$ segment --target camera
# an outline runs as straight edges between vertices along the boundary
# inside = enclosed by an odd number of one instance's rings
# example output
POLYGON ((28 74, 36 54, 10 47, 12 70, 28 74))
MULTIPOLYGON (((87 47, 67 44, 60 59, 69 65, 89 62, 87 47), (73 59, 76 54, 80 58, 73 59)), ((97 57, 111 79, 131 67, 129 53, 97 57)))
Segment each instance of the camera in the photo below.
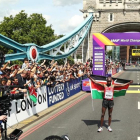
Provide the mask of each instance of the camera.
POLYGON ((15 129, 9 136, 11 140, 15 140, 19 138, 19 137, 23 132, 23 131, 19 129, 15 129))
MULTIPOLYGON (((14 88, 18 86, 0 86, 0 91, 1 95, 0 100, 0 113, 1 115, 5 115, 9 114, 7 112, 11 110, 11 104, 12 106, 11 101, 13 100, 24 99, 24 93, 12 94, 10 92, 11 88, 14 88)), ((7 137, 7 125, 6 123, 8 122, 4 121, 3 124, 4 122, 4 129, 0 123, 0 127, 2 138, 2 140, 17 140, 19 136, 23 133, 23 131, 19 129, 15 129, 10 135, 10 138, 7 137)))
POLYGON ((67 135, 64 135, 60 137, 60 136, 53 135, 48 137, 47 137, 43 140, 70 140, 67 135))

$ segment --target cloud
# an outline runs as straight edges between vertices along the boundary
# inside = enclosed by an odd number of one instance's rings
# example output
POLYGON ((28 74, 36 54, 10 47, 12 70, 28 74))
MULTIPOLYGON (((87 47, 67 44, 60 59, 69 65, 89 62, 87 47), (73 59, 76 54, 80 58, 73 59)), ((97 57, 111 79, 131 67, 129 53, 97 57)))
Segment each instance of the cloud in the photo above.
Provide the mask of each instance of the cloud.
POLYGON ((62 25, 61 23, 59 27, 60 27, 61 34, 67 34, 74 30, 74 29, 80 25, 83 21, 84 20, 82 15, 75 15, 69 19, 62 22, 62 25))
POLYGON ((49 15, 43 15, 43 16, 46 20, 47 22, 50 18, 50 16, 49 15))
POLYGON ((8 10, 4 13, 2 13, 4 14, 0 16, 0 21, 3 21, 4 17, 9 17, 10 15, 14 16, 20 12, 21 11, 16 10, 12 9, 14 10, 8 10))
POLYGON ((0 21, 2 21, 5 15, 6 16, 7 16, 15 14, 16 10, 12 10, 11 6, 14 4, 15 4, 20 0, 0 0, 0 21))
POLYGON ((79 4, 83 2, 83 0, 53 0, 53 5, 58 6, 63 6, 72 5, 79 4))
POLYGON ((18 2, 20 0, 0 0, 0 4, 7 4, 5 5, 10 4, 14 4, 18 2))

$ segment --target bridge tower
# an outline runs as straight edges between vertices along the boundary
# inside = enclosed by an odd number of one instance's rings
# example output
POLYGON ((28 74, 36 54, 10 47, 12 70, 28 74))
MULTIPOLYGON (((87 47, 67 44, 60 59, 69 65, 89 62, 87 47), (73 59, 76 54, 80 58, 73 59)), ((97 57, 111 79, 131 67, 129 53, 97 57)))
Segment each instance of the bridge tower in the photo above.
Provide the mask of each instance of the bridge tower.
MULTIPOLYGON (((95 33, 120 32, 140 32, 140 0, 83 0, 83 9, 81 10, 83 13, 84 18, 86 18, 89 14, 89 13, 93 12, 94 21, 93 22, 91 29, 89 33, 89 40, 88 45, 89 43, 89 48, 87 52, 85 53, 90 53, 86 55, 86 58, 91 57, 93 54, 93 43, 92 34, 95 33)), ((85 46, 86 47, 87 43, 85 46)))

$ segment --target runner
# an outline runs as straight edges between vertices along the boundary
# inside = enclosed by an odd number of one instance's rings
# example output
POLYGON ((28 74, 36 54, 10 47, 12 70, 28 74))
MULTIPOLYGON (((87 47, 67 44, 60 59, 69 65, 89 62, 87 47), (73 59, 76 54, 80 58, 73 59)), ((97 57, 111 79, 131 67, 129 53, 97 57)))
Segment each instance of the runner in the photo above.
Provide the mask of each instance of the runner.
POLYGON ((107 107, 108 109, 108 116, 109 114, 108 123, 108 131, 111 132, 112 132, 112 128, 110 127, 111 123, 111 120, 114 103, 113 98, 114 91, 114 87, 121 87, 126 85, 129 84, 133 83, 133 81, 131 81, 125 84, 121 84, 117 85, 112 84, 112 78, 110 77, 107 78, 107 84, 102 84, 97 82, 89 76, 88 75, 89 79, 90 79, 97 84, 98 84, 104 87, 104 96, 102 104, 102 108, 101 121, 101 125, 98 130, 98 132, 99 132, 103 131, 103 127, 102 129, 105 114, 107 107))

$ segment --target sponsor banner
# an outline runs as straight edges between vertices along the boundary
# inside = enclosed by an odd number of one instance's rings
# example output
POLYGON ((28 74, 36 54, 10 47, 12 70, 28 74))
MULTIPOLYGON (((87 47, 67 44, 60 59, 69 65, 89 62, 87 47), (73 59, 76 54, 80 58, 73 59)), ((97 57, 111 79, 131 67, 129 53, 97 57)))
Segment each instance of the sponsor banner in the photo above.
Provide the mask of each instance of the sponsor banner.
POLYGON ((27 94, 27 97, 23 97, 26 99, 20 100, 14 100, 10 103, 12 103, 11 110, 8 115, 8 120, 7 122, 8 126, 11 126, 20 122, 34 115, 35 114, 36 114, 48 108, 47 99, 47 95, 46 86, 44 86, 42 87, 37 89, 37 102, 36 104, 32 102, 32 101, 28 96, 27 94))
POLYGON ((70 81, 63 83, 61 83, 57 85, 54 87, 47 87, 47 91, 48 107, 49 107, 64 100, 77 93, 81 91, 81 82, 80 78, 76 78, 78 79, 71 79, 70 81))
POLYGON ((94 56, 94 58, 103 58, 103 56, 94 56))
POLYGON ((87 79, 82 80, 82 90, 85 91, 90 91, 90 85, 88 77, 87 79))

